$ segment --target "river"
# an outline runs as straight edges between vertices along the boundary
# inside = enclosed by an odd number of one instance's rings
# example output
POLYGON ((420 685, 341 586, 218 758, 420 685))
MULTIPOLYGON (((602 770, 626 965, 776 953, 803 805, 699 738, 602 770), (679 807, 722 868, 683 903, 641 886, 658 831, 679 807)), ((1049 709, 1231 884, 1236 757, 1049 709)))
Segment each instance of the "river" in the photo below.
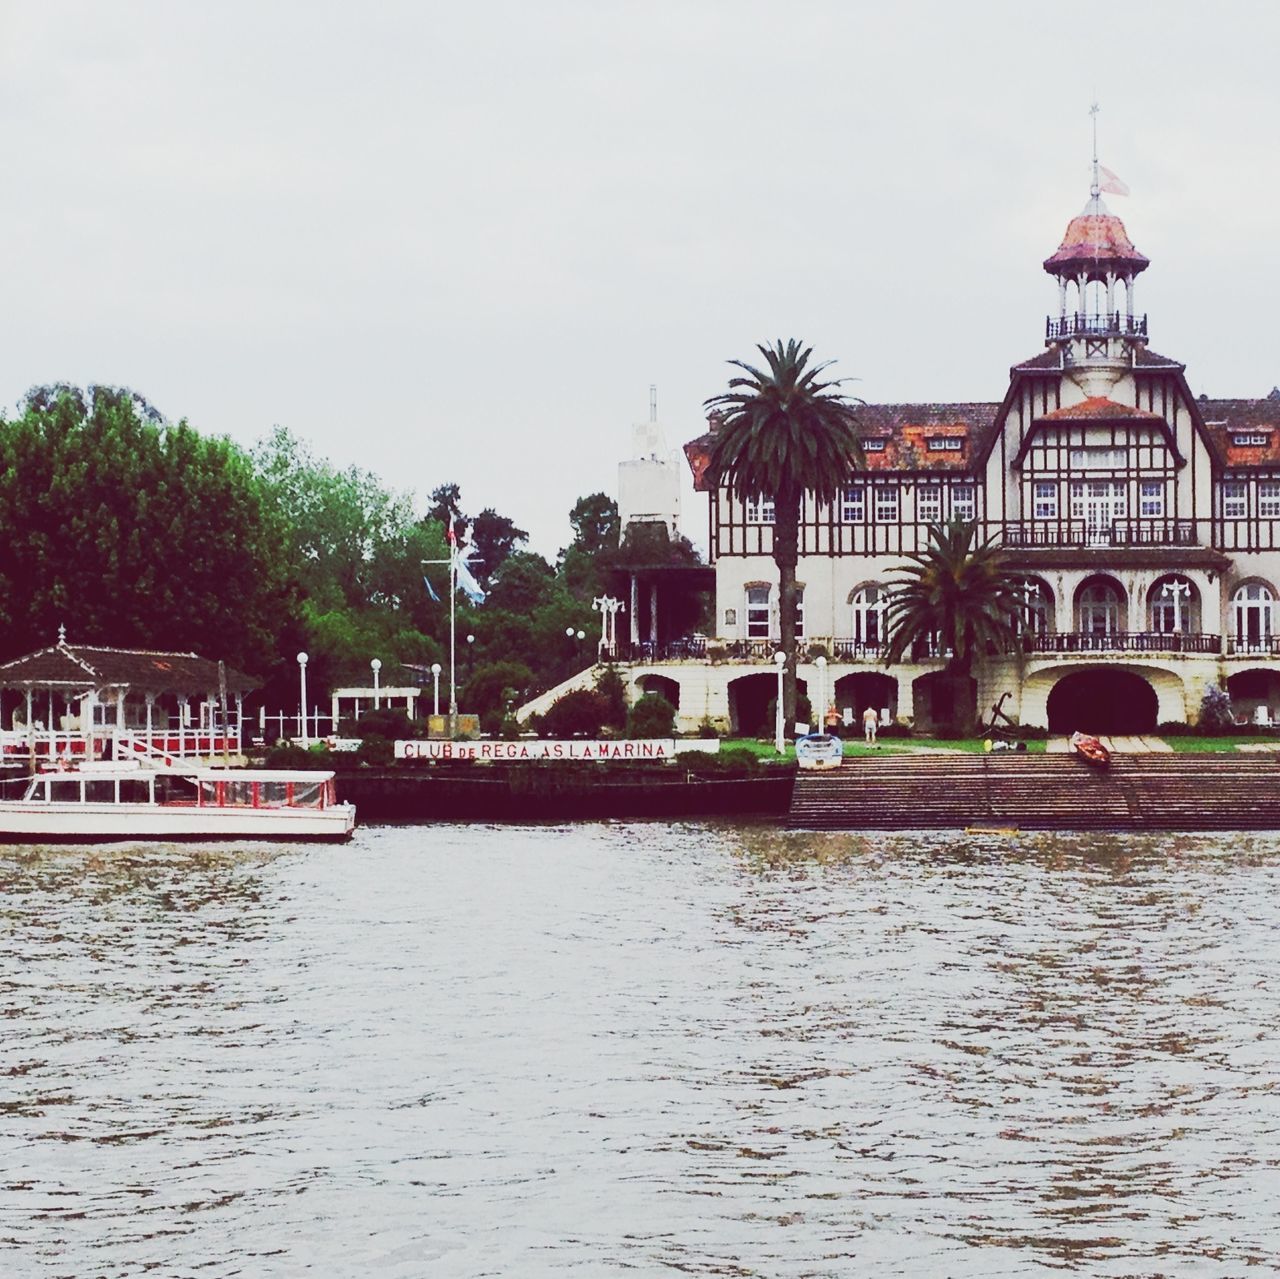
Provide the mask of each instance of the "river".
POLYGON ((1280 1271, 1275 1185, 1280 1184, 1280 836, 819 836, 714 824, 623 823, 523 828, 437 825, 363 828, 350 846, 0 850, 0 1273, 8 1279, 174 1277, 768 1276, 1222 1276, 1280 1271))

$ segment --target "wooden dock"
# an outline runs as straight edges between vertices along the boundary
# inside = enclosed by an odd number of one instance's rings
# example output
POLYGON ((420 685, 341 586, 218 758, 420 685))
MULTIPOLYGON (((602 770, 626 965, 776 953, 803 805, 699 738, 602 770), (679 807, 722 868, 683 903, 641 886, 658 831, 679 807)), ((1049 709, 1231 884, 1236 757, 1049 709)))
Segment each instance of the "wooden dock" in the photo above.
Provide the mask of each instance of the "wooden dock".
POLYGON ((850 758, 836 771, 798 774, 787 821, 791 828, 857 830, 966 828, 1096 830, 1207 830, 1280 829, 1280 754, 1136 754, 1115 756, 1109 768, 1095 771, 1072 755, 1030 754, 965 755, 960 753, 850 758))

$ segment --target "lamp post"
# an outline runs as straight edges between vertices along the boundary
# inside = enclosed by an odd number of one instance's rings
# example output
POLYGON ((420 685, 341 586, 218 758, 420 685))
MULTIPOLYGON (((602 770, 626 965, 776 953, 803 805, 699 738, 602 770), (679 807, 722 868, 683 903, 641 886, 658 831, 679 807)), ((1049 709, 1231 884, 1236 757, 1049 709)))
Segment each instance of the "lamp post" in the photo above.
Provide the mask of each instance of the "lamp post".
POLYGON ((786 663, 786 656, 784 652, 779 651, 774 654, 774 661, 777 668, 777 679, 775 725, 775 750, 781 755, 784 751, 785 744, 784 731, 783 682, 783 676, 786 663))
POLYGON ((825 711, 827 703, 826 692, 826 676, 827 658, 821 654, 814 659, 817 670, 816 688, 817 696, 816 704, 811 702, 811 714, 813 731, 821 733, 824 726, 825 711))
POLYGON ((622 600, 609 596, 602 596, 592 600, 592 611, 599 611, 601 615, 601 637, 598 647, 598 656, 613 658, 616 652, 616 629, 617 613, 626 610, 622 600))
POLYGON ((300 713, 299 717, 301 744, 304 749, 309 747, 309 742, 306 719, 307 711, 307 695, 306 670, 309 657, 305 651, 300 651, 296 659, 299 667, 300 689, 300 713))
POLYGON ((433 679, 433 716, 438 717, 440 712, 439 707, 439 680, 442 669, 441 664, 437 662, 432 664, 430 669, 433 679))
POLYGON ((374 710, 380 709, 380 691, 379 687, 380 679, 379 680, 382 664, 381 660, 375 657, 370 664, 372 672, 374 697, 374 710))

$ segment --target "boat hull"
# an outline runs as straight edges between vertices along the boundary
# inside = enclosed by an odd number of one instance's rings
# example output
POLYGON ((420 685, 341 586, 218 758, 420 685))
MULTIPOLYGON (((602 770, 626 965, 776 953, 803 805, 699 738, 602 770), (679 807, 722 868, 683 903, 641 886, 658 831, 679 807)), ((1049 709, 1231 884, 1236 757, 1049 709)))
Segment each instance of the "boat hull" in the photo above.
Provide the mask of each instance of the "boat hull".
POLYGON ((9 801, 0 804, 0 841, 29 843, 203 840, 344 841, 353 836, 356 810, 349 804, 340 804, 321 809, 258 809, 242 807, 184 806, 9 801))

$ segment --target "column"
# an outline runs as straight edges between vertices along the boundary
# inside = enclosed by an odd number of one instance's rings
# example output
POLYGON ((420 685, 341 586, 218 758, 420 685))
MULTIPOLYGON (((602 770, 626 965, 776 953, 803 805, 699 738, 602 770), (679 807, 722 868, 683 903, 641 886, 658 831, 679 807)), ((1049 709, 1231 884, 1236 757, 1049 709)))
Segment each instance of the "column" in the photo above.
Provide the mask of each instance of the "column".
POLYGON ((638 646, 640 641, 638 607, 639 596, 638 581, 636 576, 633 572, 630 576, 630 638, 632 646, 638 646))
POLYGON ((652 644, 656 645, 658 641, 658 586, 656 580, 650 584, 649 601, 649 637, 652 644))

